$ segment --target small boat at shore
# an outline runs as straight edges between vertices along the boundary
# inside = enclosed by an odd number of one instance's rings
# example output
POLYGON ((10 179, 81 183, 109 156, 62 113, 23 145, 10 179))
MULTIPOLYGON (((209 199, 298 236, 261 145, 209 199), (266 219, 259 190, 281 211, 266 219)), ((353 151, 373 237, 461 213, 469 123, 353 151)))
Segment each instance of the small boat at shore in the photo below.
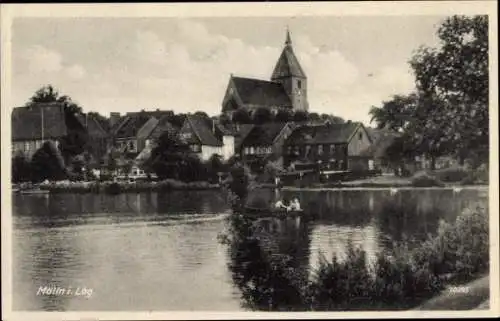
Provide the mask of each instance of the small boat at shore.
POLYGON ((304 215, 304 210, 295 210, 287 211, 286 209, 272 208, 261 208, 249 207, 245 206, 240 212, 242 215, 254 217, 267 217, 286 218, 290 217, 293 218, 304 215))
POLYGON ((21 190, 20 193, 24 195, 42 195, 49 194, 50 192, 49 190, 37 189, 28 189, 26 190, 21 190))

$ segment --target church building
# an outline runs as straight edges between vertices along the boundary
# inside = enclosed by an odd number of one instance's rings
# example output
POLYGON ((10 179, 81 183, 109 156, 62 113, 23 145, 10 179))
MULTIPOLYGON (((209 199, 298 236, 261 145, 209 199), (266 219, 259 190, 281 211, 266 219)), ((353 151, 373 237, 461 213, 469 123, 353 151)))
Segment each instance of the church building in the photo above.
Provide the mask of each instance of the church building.
POLYGON ((276 64, 270 81, 266 80, 238 77, 231 75, 222 104, 222 113, 230 115, 235 111, 241 109, 246 109, 251 113, 255 110, 261 108, 266 108, 276 113, 279 109, 288 109, 292 111, 308 111, 307 88, 307 78, 294 53, 291 39, 289 31, 287 31, 285 45, 281 54, 276 64))

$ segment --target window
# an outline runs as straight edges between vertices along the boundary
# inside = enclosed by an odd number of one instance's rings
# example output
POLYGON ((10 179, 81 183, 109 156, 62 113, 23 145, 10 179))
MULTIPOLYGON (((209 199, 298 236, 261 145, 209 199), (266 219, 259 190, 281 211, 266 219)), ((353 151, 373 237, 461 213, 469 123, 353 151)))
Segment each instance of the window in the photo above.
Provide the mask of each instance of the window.
POLYGON ((255 150, 254 147, 250 147, 250 154, 253 154, 251 155, 255 154, 255 150))
POLYGON ((292 154, 292 146, 288 146, 287 149, 287 154, 290 155, 292 154))
POLYGON ((27 152, 30 150, 30 146, 29 142, 25 142, 24 150, 27 152))
POLYGON ((300 90, 301 88, 301 80, 297 80, 297 86, 300 90))
POLYGON ((188 133, 182 133, 181 136, 183 139, 190 139, 192 137, 191 133, 187 132, 188 133))
POLYGON ((310 145, 306 145, 305 150, 305 155, 306 157, 309 156, 311 148, 311 147, 310 145))
POLYGON ((243 153, 244 154, 248 154, 249 152, 249 148, 247 147, 245 147, 243 153))
POLYGON ((135 142, 133 141, 129 141, 128 146, 129 151, 136 151, 136 149, 135 142))
POLYGON ((318 150, 317 151, 318 155, 322 155, 323 153, 323 145, 318 145, 318 150))
POLYGON ((201 149, 200 145, 193 144, 195 145, 190 145, 192 151, 196 153, 200 152, 201 150, 201 149))
POLYGON ((363 137, 361 132, 359 132, 358 137, 359 140, 362 140, 362 136, 363 137))
POLYGON ((335 152, 335 146, 336 145, 332 144, 330 146, 330 154, 334 154, 335 152))

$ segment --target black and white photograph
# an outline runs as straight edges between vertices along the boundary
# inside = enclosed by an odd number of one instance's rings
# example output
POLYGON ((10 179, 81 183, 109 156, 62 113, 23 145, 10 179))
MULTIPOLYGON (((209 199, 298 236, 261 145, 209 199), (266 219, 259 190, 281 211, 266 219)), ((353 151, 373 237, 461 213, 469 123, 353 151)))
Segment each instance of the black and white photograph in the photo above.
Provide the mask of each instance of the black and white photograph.
POLYGON ((289 317, 364 315, 405 316, 498 316, 498 93, 497 14, 495 1, 443 2, 250 3, 172 4, 2 5, 2 304, 6 320, 35 316, 68 320, 84 316, 105 319, 113 313, 140 313, 143 320, 157 313, 166 318, 183 318, 181 311, 191 318, 289 317))

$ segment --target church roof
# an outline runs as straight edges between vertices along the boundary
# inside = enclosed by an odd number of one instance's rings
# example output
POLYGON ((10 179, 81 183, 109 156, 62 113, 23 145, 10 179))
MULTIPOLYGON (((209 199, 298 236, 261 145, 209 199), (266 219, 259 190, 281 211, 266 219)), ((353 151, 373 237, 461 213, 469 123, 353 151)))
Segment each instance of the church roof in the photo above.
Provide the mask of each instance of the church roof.
POLYGON ((280 83, 256 79, 239 77, 232 77, 232 80, 238 94, 243 104, 270 107, 277 106, 282 107, 291 106, 292 105, 289 97, 280 83))
POLYGON ((287 36, 284 48, 277 62, 272 75, 271 79, 273 80, 278 79, 284 77, 294 76, 296 77, 307 78, 297 58, 294 53, 290 36, 289 32, 287 32, 287 36))

